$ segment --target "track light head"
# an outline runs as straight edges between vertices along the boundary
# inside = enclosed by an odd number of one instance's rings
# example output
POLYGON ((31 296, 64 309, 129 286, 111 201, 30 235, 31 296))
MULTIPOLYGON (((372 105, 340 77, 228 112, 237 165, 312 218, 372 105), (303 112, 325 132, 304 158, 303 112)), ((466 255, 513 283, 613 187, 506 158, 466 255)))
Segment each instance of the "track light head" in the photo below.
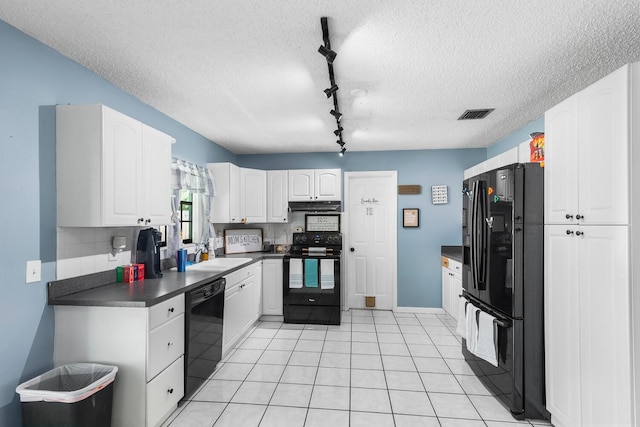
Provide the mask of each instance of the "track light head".
POLYGON ((334 132, 335 135, 337 136, 341 134, 344 129, 342 128, 344 127, 339 126, 334 132))
POLYGON ((326 59, 329 64, 332 64, 335 59, 337 55, 337 53, 330 49, 329 49, 323 45, 321 45, 318 50, 318 52, 322 54, 326 59))
POLYGON ((335 117, 336 121, 340 121, 342 117, 342 115, 339 111, 333 110, 331 110, 330 113, 332 115, 335 117))
POLYGON ((330 98, 333 94, 334 96, 335 92, 339 89, 337 85, 335 84, 334 84, 329 88, 324 90, 325 93, 327 98, 330 98))
POLYGON ((340 139, 341 140, 337 140, 336 143, 342 147, 345 145, 345 142, 340 139))
POLYGON ((346 153, 346 148, 344 147, 342 147, 339 153, 340 156, 344 156, 345 151, 346 153))

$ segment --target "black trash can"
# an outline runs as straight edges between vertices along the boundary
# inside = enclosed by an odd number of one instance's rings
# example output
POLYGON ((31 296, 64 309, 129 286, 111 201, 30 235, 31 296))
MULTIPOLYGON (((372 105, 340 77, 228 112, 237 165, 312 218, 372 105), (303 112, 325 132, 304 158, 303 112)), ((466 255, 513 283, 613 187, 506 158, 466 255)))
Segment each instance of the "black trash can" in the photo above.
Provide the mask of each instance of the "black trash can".
POLYGON ((20 395, 23 427, 111 427, 111 419, 113 392, 113 384, 118 368, 114 366, 86 363, 79 363, 60 366, 18 386, 15 391, 20 395))

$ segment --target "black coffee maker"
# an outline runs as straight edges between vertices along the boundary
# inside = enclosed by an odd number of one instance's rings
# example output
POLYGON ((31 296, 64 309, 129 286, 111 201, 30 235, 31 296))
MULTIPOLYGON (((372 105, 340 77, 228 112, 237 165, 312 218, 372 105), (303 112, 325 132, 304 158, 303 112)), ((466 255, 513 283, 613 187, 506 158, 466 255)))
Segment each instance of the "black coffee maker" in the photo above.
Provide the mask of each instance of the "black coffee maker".
POLYGON ((145 278, 159 278, 163 276, 161 272, 160 261, 160 250, 161 232, 153 228, 140 230, 137 242, 137 252, 136 257, 137 263, 144 264, 145 272, 145 278))

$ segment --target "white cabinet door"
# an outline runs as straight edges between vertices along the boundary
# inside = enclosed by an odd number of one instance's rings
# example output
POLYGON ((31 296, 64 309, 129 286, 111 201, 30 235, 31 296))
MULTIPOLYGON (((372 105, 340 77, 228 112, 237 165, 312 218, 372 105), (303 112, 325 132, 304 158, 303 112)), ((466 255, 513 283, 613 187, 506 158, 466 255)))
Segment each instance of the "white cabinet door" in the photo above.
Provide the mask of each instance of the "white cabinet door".
MULTIPOLYGON (((579 287, 573 296, 580 299, 580 372, 582 396, 582 425, 589 426, 616 425, 632 425, 632 390, 633 372, 631 362, 631 329, 628 244, 628 227, 616 226, 591 226, 579 228, 582 234, 574 239, 579 240, 579 287)), ((567 283, 557 285, 567 286, 567 283)))
POLYGON ((593 84, 578 94, 578 150, 573 151, 573 156, 577 152, 578 159, 579 207, 580 223, 604 225, 609 224, 629 224, 628 204, 629 196, 628 173, 629 151, 629 98, 630 94, 629 75, 629 66, 625 66, 593 84))
POLYGON ((448 268, 442 267, 442 307, 448 315, 451 313, 451 273, 448 268))
POLYGON ((244 309, 242 290, 239 284, 230 288, 228 286, 225 290, 225 298, 223 320, 223 356, 229 351, 239 338, 243 325, 244 309))
MULTIPOLYGON (((142 181, 141 166, 142 155, 141 151, 142 129, 142 124, 136 120, 109 108, 102 107, 102 132, 102 194, 77 194, 79 198, 90 197, 102 197, 102 226, 112 226, 135 225, 140 224, 139 201, 142 181)), ((82 180, 100 179, 100 171, 93 171, 91 176, 82 176, 82 180)), ((99 144, 99 140, 92 143, 99 144)))
POLYGON ((341 169, 321 169, 319 170, 315 170, 315 200, 322 201, 332 201, 341 200, 342 188, 341 169))
POLYGON ((450 305, 451 307, 451 311, 450 315, 457 321, 459 321, 458 317, 459 313, 460 295, 462 295, 462 276, 453 272, 451 279, 451 301, 450 305))
POLYGON ((147 421, 146 425, 149 427, 156 427, 167 417, 174 411, 178 403, 184 394, 184 383, 183 379, 184 369, 184 356, 182 356, 168 367, 147 385, 147 399, 146 403, 147 421))
POLYGON ((315 194, 315 174, 314 170, 288 170, 289 184, 289 194, 288 201, 307 201, 314 200, 315 194))
POLYGON ((144 175, 143 182, 143 193, 139 199, 141 203, 139 210, 142 214, 145 225, 158 225, 169 224, 171 215, 171 145, 176 141, 172 137, 148 126, 143 124, 142 135, 142 170, 144 175))
POLYGON ((267 222, 272 223, 282 223, 288 221, 288 170, 269 170, 267 173, 267 222))
POLYGON ((262 170, 244 168, 240 168, 240 207, 242 223, 263 223, 267 222, 267 205, 266 201, 267 191, 267 180, 266 171, 262 170))
POLYGON ((265 259, 263 262, 263 270, 262 315, 272 315, 283 316, 283 263, 282 259, 265 259))
POLYGON ((216 193, 211 208, 211 215, 212 222, 219 223, 241 223, 240 208, 240 168, 231 163, 210 163, 206 165, 214 178, 216 189, 216 193))
POLYGON ((578 97, 574 95, 549 110, 545 114, 545 165, 544 172, 545 224, 571 224, 577 221, 575 217, 578 213, 578 160, 577 156, 578 144, 577 112, 578 97))
POLYGON ((546 405, 552 416, 552 422, 558 426, 581 426, 580 383, 580 336, 579 299, 581 288, 578 278, 578 240, 575 236, 576 226, 566 225, 547 225, 545 229, 545 263, 544 267, 545 283, 544 295, 545 315, 545 325, 546 405))

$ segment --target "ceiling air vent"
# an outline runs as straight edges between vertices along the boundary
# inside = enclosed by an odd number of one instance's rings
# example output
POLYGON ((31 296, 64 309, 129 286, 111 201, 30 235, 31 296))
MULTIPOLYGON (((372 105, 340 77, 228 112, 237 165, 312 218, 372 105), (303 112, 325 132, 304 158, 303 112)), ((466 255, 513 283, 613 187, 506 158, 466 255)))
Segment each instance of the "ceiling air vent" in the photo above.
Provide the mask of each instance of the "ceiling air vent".
POLYGON ((476 109, 472 110, 467 110, 457 119, 460 120, 468 120, 481 119, 485 118, 488 114, 495 110, 493 109, 476 109))

